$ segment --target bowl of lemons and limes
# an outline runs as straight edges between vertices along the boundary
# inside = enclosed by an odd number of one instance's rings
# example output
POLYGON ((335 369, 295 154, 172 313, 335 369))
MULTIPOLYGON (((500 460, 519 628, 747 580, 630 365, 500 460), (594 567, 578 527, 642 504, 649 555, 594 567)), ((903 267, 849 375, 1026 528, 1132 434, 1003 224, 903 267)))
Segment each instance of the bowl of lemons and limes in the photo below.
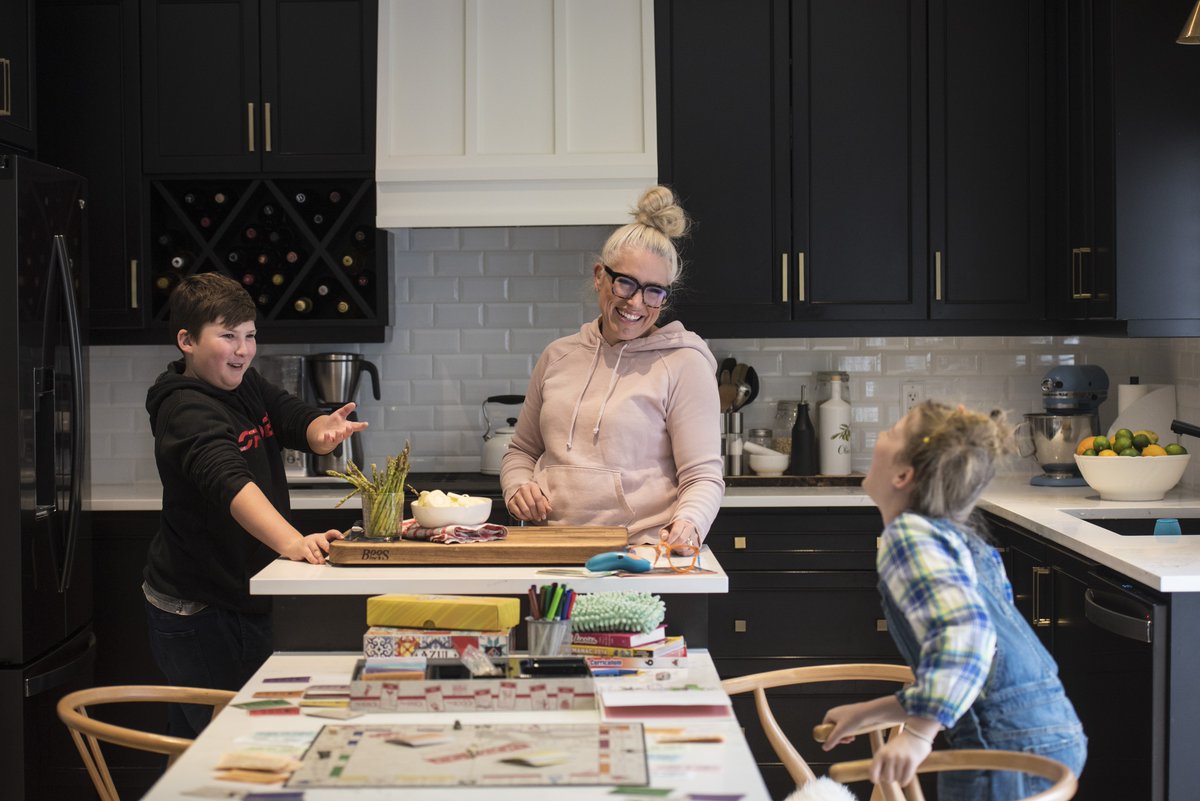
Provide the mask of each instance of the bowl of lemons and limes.
POLYGON ((1111 436, 1099 435, 1085 438, 1078 443, 1075 454, 1075 461, 1084 479, 1104 500, 1125 501, 1150 501, 1159 500, 1180 481, 1190 459, 1187 449, 1177 443, 1164 444, 1159 442, 1158 434, 1150 430, 1123 429, 1112 432, 1111 436))

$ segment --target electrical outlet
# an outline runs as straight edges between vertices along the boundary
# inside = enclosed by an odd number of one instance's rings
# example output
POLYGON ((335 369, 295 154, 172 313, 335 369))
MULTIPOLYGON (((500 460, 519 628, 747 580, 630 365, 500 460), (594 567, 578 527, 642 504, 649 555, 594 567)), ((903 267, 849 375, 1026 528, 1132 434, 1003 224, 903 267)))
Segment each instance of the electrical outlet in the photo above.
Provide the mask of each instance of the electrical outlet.
POLYGON ((902 383, 901 390, 902 407, 904 414, 925 400, 924 386, 919 383, 913 382, 902 383))

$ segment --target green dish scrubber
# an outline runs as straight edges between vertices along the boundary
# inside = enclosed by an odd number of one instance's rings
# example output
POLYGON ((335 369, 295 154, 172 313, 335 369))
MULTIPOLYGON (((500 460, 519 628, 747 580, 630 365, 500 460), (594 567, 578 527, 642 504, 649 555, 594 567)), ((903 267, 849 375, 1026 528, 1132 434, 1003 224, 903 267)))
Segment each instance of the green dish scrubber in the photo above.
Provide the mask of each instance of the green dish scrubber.
POLYGON ((659 596, 644 592, 616 592, 579 595, 571 614, 572 630, 578 632, 618 631, 637 632, 649 632, 661 625, 665 617, 665 604, 659 596))

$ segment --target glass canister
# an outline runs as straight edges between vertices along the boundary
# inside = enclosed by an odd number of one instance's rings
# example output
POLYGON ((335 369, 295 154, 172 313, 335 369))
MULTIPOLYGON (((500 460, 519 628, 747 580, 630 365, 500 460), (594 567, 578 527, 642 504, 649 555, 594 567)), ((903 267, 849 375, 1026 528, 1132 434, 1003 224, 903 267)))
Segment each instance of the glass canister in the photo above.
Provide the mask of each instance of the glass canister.
POLYGON ((773 429, 771 448, 782 453, 791 453, 791 445, 792 429, 795 423, 799 401, 793 400, 779 400, 776 405, 776 412, 773 429))
POLYGON ((765 448, 773 448, 773 430, 769 428, 751 428, 746 438, 746 442, 755 444, 765 448))

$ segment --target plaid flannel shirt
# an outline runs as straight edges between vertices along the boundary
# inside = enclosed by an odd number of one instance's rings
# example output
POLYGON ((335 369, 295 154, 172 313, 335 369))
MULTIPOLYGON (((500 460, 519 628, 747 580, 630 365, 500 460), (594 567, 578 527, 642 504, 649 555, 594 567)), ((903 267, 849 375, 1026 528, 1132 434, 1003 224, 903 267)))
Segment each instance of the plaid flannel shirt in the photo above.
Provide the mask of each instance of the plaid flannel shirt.
POLYGON ((884 531, 877 558, 877 569, 887 593, 909 623, 920 646, 919 663, 913 666, 916 682, 896 694, 907 714, 937 720, 943 727, 950 727, 966 712, 980 692, 991 668, 997 637, 985 604, 977 588, 976 570, 963 534, 947 520, 932 520, 907 511, 893 520, 884 531))

